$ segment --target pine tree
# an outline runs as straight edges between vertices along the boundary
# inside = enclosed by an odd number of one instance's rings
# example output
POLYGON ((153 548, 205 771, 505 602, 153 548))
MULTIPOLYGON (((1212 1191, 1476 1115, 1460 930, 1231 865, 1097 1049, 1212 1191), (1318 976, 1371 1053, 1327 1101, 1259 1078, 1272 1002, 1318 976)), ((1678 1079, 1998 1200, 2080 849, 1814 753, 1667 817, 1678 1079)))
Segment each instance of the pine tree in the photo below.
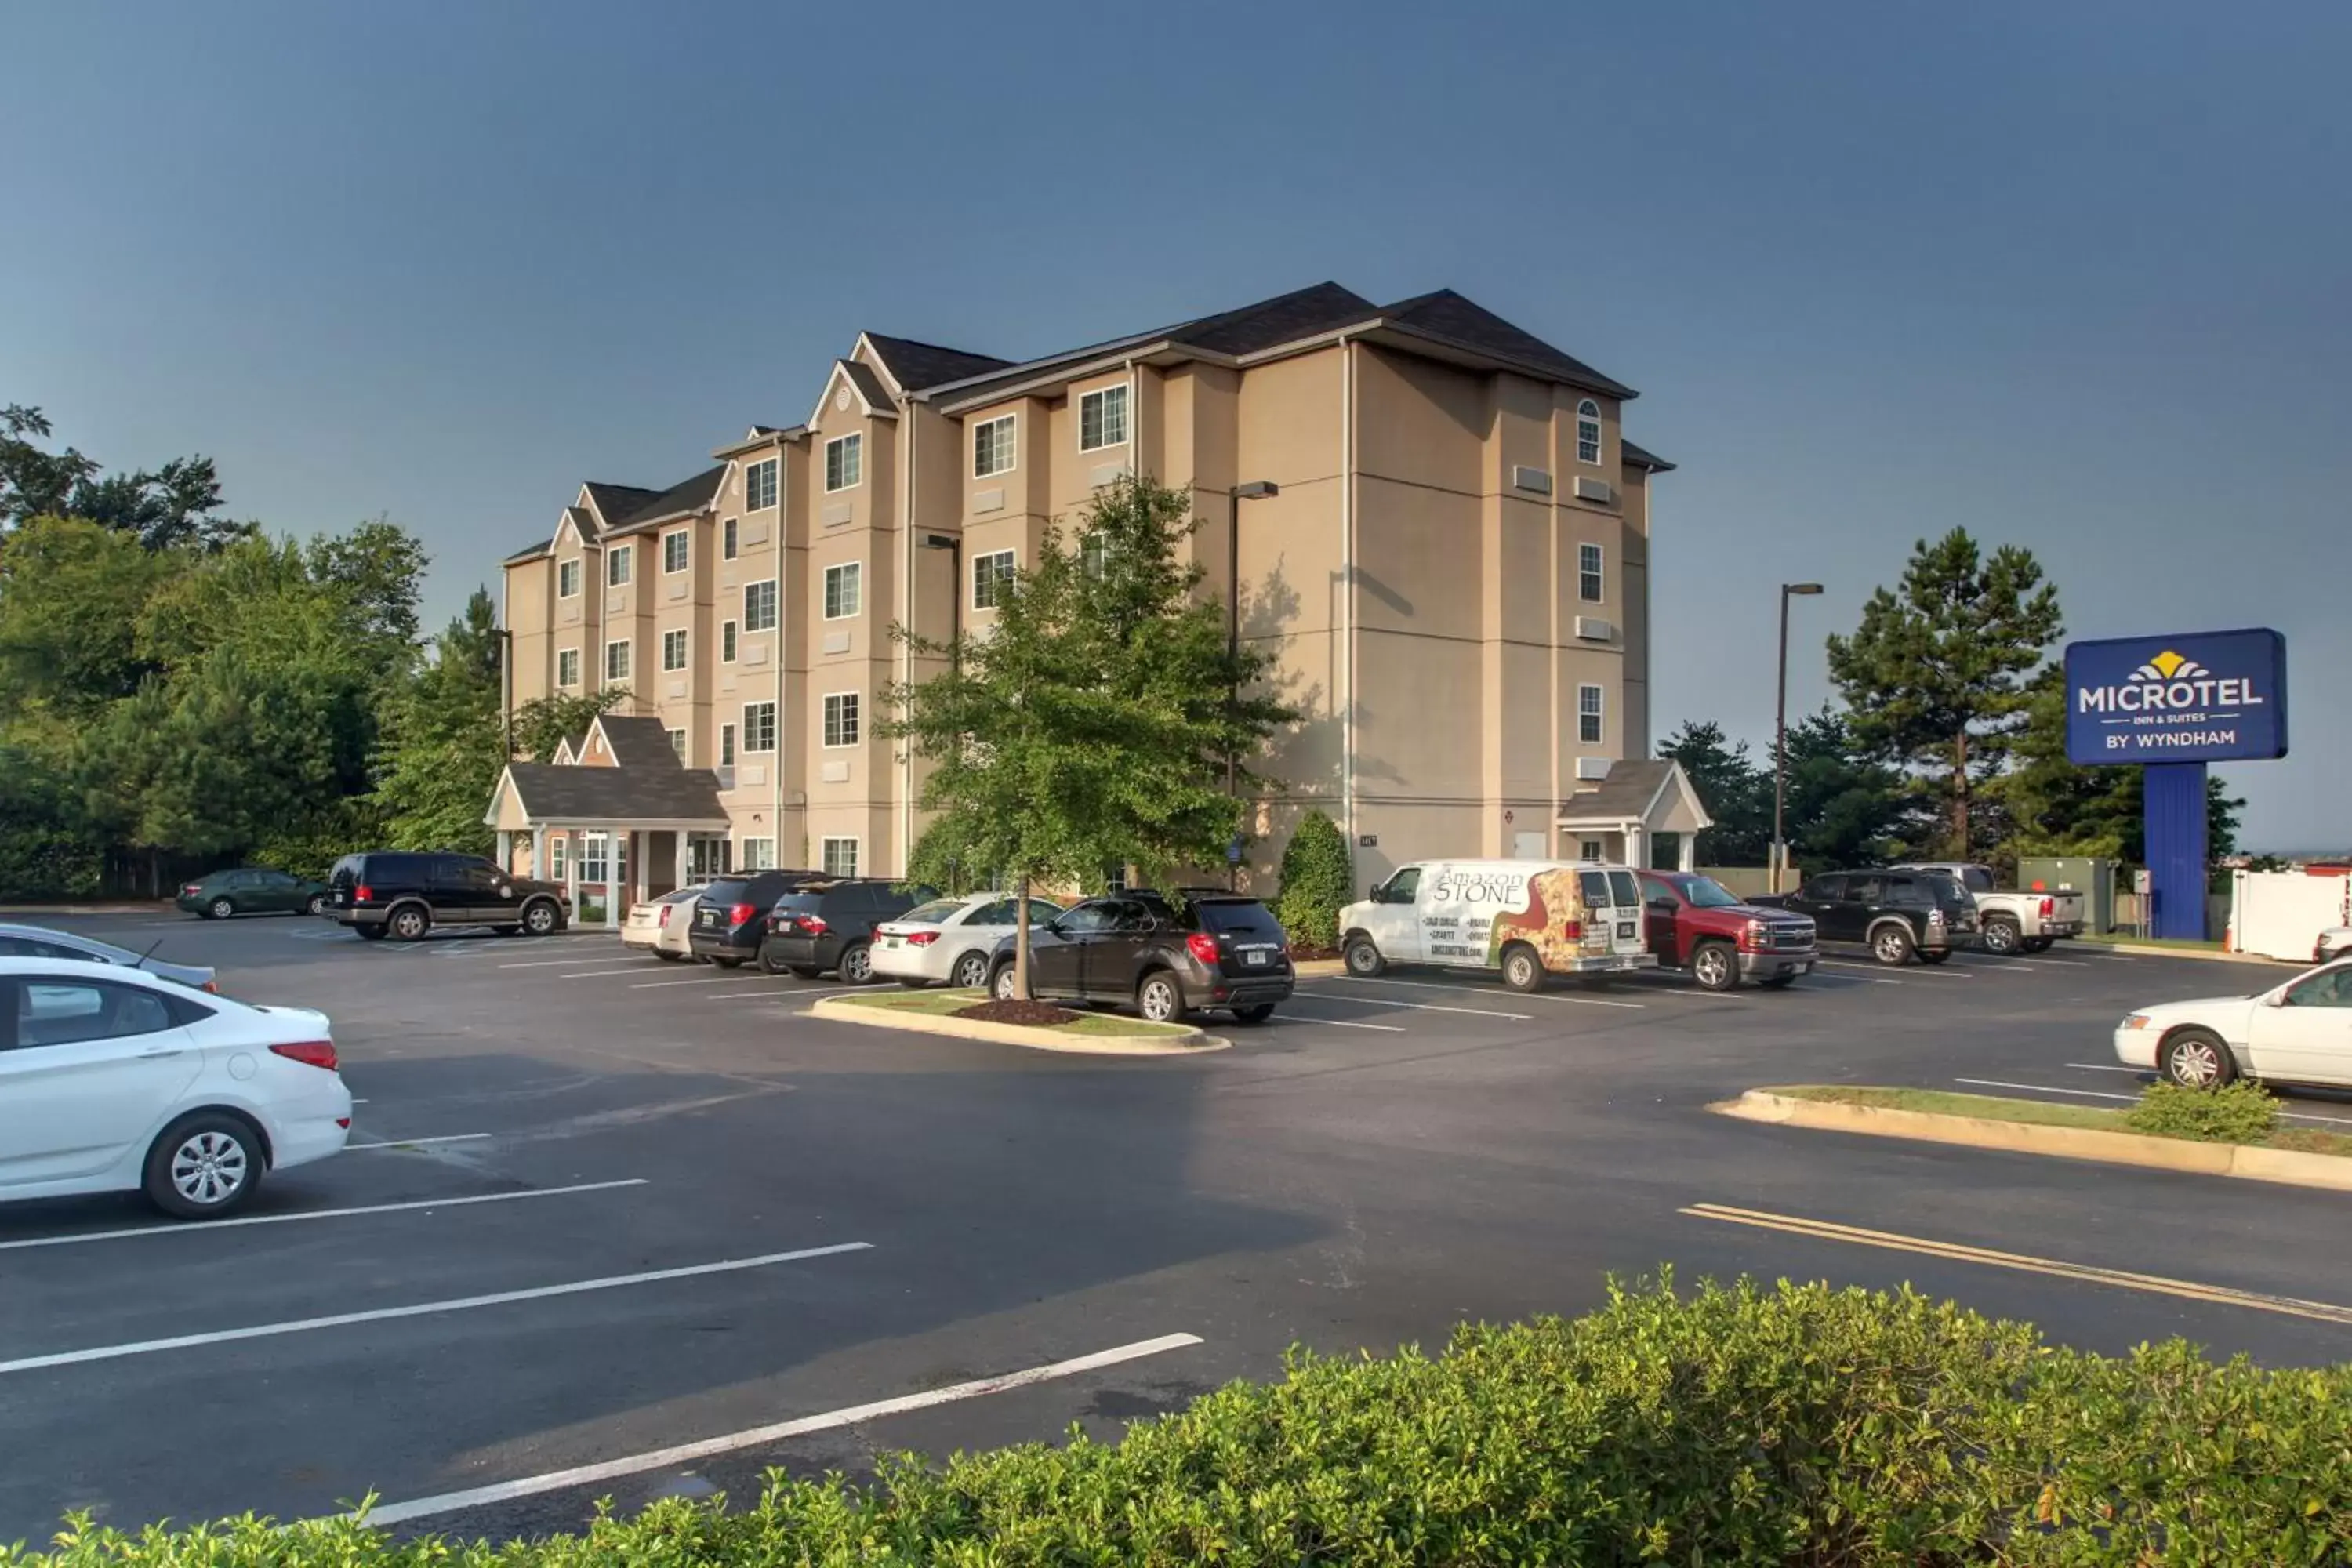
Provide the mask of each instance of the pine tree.
POLYGON ((1715 825, 1698 834, 1694 851, 1698 864, 1719 867, 1763 865, 1769 858, 1773 799, 1771 773, 1750 760, 1747 742, 1728 742, 1720 725, 1713 721, 1686 721, 1658 746, 1658 756, 1679 763, 1715 825))

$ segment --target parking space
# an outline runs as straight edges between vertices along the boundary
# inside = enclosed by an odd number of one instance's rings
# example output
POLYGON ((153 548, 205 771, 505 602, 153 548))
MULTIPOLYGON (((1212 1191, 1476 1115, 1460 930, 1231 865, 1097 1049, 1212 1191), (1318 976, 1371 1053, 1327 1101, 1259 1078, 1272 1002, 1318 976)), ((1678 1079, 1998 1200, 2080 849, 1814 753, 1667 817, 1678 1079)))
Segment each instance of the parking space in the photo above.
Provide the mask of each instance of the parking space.
MULTIPOLYGON (((1598 1300, 1609 1271, 1816 1271, 1873 1282, 1907 1267, 1825 1226, 1931 1232, 1918 1190, 1950 1191, 1962 1152, 1868 1148, 1704 1116, 1706 1102, 1773 1080, 2019 1084, 2055 1095, 2129 1094, 2134 1085, 2100 1063, 2113 1020, 2133 1003, 2215 987, 2210 965, 2075 953, 1890 970, 1846 954, 1785 991, 1708 994, 1669 973, 1517 994, 1488 976, 1428 970, 1313 978, 1263 1027, 1209 1022, 1234 1048, 1195 1058, 1108 1061, 837 1026, 806 1013, 840 984, 660 962, 599 932, 367 943, 316 921, 90 921, 79 927, 217 968, 230 994, 327 1010, 357 1104, 352 1152, 276 1180, 232 1222, 172 1226, 127 1198, 33 1204, 0 1211, 0 1443, 25 1460, 0 1471, 0 1540, 42 1537, 73 1506, 123 1524, 242 1510, 314 1516, 375 1490, 406 1527, 502 1533, 573 1525, 604 1492, 622 1501, 751 1483, 762 1467, 862 1468, 877 1451, 1051 1437, 1075 1420, 1103 1435, 1234 1376, 1272 1373, 1293 1342, 1339 1349, 1435 1341, 1457 1319, 1579 1310, 1598 1300), (1713 1215, 1708 1204, 1803 1219, 1778 1229, 1713 1215), (205 1413, 205 1442, 184 1440, 189 1412, 205 1413)), ((1968 1266, 1958 1252, 1931 1262, 1937 1286, 2103 1345, 2162 1311, 2216 1342, 2300 1355, 2316 1321, 2260 1337, 2217 1303, 2115 1306, 2091 1277, 1968 1266)), ((2042 1241, 2025 1246, 1990 1219, 1964 1238, 1980 1249, 2040 1258, 2070 1224, 2090 1233, 2140 1198, 2120 1179, 1986 1167, 2042 1241)), ((2167 1194, 2199 1237, 2272 1236, 2238 1194, 2167 1194)), ((2334 1300, 2284 1248, 2228 1271, 2245 1289, 2334 1300)), ((2147 1261, 2084 1244, 2105 1268, 2147 1261)))

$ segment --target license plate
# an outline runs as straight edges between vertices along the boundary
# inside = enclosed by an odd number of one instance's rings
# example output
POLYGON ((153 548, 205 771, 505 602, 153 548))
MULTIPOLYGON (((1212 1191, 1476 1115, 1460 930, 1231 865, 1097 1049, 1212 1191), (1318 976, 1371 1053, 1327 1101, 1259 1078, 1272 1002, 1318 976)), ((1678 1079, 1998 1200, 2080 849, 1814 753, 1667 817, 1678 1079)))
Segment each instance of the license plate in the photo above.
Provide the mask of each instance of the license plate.
POLYGON ((1619 939, 1632 939, 1635 934, 1635 928, 1633 924, 1628 923, 1618 924, 1616 931, 1616 934, 1619 939))
POLYGON ((883 945, 887 948, 898 948, 900 944, 900 939, 894 935, 886 935, 883 940, 883 945))
POLYGON ((1269 955, 1263 950, 1246 950, 1242 954, 1244 964, 1251 966, 1265 966, 1269 961, 1269 955))
POLYGON ((699 923, 705 926, 716 926, 719 922, 719 917, 716 911, 710 910, 704 910, 699 912, 699 923))

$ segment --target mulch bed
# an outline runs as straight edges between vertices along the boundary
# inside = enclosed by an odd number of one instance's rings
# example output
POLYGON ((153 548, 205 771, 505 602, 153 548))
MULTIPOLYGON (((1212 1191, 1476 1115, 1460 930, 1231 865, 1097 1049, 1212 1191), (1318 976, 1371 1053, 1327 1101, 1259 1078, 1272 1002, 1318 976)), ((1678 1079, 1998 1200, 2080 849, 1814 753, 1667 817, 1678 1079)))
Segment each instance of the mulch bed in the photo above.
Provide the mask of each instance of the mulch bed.
POLYGON ((1294 940, 1290 945, 1290 955, 1294 963, 1339 959, 1344 955, 1338 948, 1323 948, 1294 940))
POLYGON ((1050 1004, 1019 1000, 990 1000, 959 1009, 950 1016, 954 1017, 1004 1024, 1048 1027, 1067 1024, 1077 1019, 1080 1015, 1050 1004))

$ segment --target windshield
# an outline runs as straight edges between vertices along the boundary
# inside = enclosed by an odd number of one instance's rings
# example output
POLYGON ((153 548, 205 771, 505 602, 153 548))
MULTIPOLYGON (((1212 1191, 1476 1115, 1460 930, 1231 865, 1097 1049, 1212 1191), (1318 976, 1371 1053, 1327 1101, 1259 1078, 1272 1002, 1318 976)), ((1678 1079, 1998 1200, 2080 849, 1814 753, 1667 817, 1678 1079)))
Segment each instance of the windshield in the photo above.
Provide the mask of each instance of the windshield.
POLYGON ((1962 885, 1971 892, 1990 892, 1995 890, 1995 881, 1990 870, 1982 867, 1972 866, 1965 868, 1959 873, 1959 879, 1962 885))
POLYGON ((1682 881, 1682 890, 1688 903, 1696 908, 1724 908, 1738 906, 1744 901, 1712 879, 1703 876, 1692 876, 1682 881))
POLYGON ((896 918, 899 923, 944 923, 964 907, 965 900, 955 899, 941 899, 924 903, 896 918))

